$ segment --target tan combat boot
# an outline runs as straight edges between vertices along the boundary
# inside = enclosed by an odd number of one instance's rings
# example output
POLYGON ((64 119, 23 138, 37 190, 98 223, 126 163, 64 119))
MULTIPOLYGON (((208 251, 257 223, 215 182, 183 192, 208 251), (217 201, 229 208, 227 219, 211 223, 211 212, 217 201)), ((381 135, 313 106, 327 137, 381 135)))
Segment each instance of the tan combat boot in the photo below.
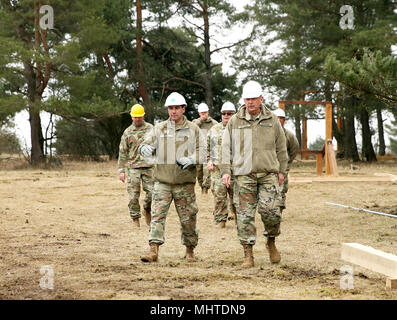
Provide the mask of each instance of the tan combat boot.
POLYGON ((140 228, 140 223, 139 218, 133 218, 133 223, 135 227, 140 228))
POLYGON ((196 260, 194 256, 194 247, 192 247, 186 246, 186 258, 187 262, 195 262, 196 260))
POLYGON ((219 228, 225 228, 226 222, 225 221, 222 221, 218 224, 219 228))
POLYGON ((155 243, 150 243, 150 250, 148 254, 141 257, 141 261, 146 262, 156 262, 158 259, 159 244, 155 243))
POLYGON ((242 265, 241 264, 241 268, 249 268, 254 267, 253 247, 253 245, 252 245, 247 244, 243 245, 245 259, 242 265))
POLYGON ((151 220, 151 211, 147 210, 144 210, 143 214, 145 218, 146 223, 149 227, 150 226, 151 220))
POLYGON ((281 259, 280 253, 278 251, 275 245, 275 237, 268 237, 266 246, 269 253, 270 261, 273 263, 279 263, 281 259))

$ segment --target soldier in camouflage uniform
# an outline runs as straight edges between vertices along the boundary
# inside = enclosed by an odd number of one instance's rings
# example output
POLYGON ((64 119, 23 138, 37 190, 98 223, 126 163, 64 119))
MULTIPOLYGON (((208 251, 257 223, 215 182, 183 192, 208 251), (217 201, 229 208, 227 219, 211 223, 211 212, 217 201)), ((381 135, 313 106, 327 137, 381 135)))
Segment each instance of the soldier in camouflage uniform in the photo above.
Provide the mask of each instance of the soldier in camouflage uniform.
MULTIPOLYGON (((198 111, 200 118, 191 121, 198 126, 203 131, 205 138, 212 127, 218 123, 218 122, 209 116, 209 109, 206 103, 201 103, 198 107, 198 111)), ((210 173, 205 165, 201 164, 197 166, 197 179, 200 186, 203 194, 207 194, 210 187, 211 183, 210 173)))
POLYGON ((181 237, 182 243, 186 248, 186 261, 191 262, 195 261, 194 250, 198 242, 198 236, 196 225, 198 209, 195 195, 196 165, 205 161, 205 140, 198 126, 187 120, 184 115, 186 104, 184 97, 177 92, 173 92, 167 98, 165 104, 168 109, 169 119, 156 125, 139 148, 141 154, 146 157, 154 157, 154 175, 155 181, 152 202, 152 218, 149 239, 150 250, 148 254, 141 257, 142 262, 153 262, 158 260, 158 247, 166 241, 164 235, 166 218, 172 199, 174 202, 181 226, 181 237))
POLYGON ((237 212, 237 224, 238 238, 243 246, 245 259, 242 268, 249 268, 254 266, 253 247, 256 241, 255 215, 257 207, 265 228, 264 234, 267 239, 267 247, 271 263, 278 263, 281 258, 275 244, 275 237, 280 234, 281 211, 276 201, 280 194, 280 186, 283 182, 286 171, 288 159, 285 136, 280 123, 275 115, 262 104, 263 100, 261 85, 254 81, 248 81, 243 88, 243 94, 244 104, 227 124, 222 140, 222 160, 221 164, 222 182, 228 187, 231 182, 231 170, 235 178, 234 191, 234 200, 237 212))
POLYGON ((129 197, 129 202, 128 206, 130 215, 136 227, 140 227, 139 221, 141 214, 139 201, 141 189, 141 181, 145 196, 143 206, 143 212, 147 225, 150 225, 151 215, 151 202, 153 185, 152 172, 152 164, 148 163, 138 152, 138 147, 143 141, 146 133, 150 131, 153 127, 151 124, 144 121, 144 109, 141 105, 137 104, 131 108, 131 115, 133 123, 125 130, 121 138, 119 149, 119 153, 118 164, 120 180, 125 183, 127 169, 127 190, 129 197))
POLYGON ((221 108, 222 118, 222 122, 215 125, 210 129, 207 138, 207 168, 211 173, 211 177, 215 206, 213 214, 214 214, 214 221, 220 228, 224 228, 228 217, 227 200, 229 194, 229 207, 232 212, 235 221, 236 223, 236 212, 233 200, 233 178, 228 189, 222 182, 221 172, 219 168, 220 162, 222 138, 226 126, 231 117, 235 114, 235 106, 230 102, 225 102, 221 108))
POLYGON ((281 213, 286 207, 286 194, 288 191, 288 178, 290 167, 297 154, 299 150, 299 143, 295 135, 284 127, 285 121, 285 111, 279 108, 274 111, 274 113, 278 118, 283 128, 286 138, 287 147, 287 151, 289 159, 285 178, 281 187, 281 195, 279 199, 280 203, 279 202, 281 213))

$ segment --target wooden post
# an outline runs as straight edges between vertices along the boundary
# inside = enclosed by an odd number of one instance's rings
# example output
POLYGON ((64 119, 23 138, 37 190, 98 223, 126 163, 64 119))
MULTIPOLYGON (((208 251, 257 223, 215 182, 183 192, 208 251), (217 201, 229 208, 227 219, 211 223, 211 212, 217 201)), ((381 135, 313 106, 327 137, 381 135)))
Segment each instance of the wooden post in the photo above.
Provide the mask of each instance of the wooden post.
POLYGON ((322 153, 317 153, 316 156, 316 173, 317 175, 321 175, 322 174, 322 170, 323 164, 322 166, 323 161, 323 157, 322 153))

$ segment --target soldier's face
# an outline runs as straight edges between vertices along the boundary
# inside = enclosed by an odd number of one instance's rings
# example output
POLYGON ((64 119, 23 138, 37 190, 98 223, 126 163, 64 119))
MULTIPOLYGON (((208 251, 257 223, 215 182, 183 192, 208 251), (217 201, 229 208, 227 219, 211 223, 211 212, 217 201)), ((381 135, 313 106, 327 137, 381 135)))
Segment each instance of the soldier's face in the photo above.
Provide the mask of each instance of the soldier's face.
POLYGON ((209 114, 209 112, 199 112, 200 119, 203 121, 204 121, 208 120, 209 114))
POLYGON ((144 120, 144 117, 132 117, 132 118, 134 125, 138 127, 142 125, 144 120))
POLYGON ((261 104, 263 100, 263 98, 261 95, 260 97, 254 98, 244 98, 244 102, 246 106, 248 113, 252 115, 256 115, 260 112, 261 108, 261 104))
POLYGON ((185 111, 185 106, 169 106, 168 109, 168 113, 171 120, 172 122, 173 120, 176 124, 180 124, 183 120, 183 115, 185 111))
POLYGON ((284 127, 285 119, 284 117, 278 117, 279 120, 282 126, 283 127, 284 127))
POLYGON ((222 114, 222 122, 225 126, 227 124, 230 119, 234 114, 234 112, 232 111, 223 111, 222 114))

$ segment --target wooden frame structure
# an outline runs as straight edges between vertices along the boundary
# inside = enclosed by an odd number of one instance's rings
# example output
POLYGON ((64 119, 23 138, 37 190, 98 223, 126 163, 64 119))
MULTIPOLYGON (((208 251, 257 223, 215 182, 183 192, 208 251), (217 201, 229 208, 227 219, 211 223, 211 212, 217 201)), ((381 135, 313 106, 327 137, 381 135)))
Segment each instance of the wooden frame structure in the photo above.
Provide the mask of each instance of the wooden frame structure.
MULTIPOLYGON (((332 103, 328 101, 315 101, 293 100, 280 100, 278 106, 281 109, 285 111, 285 105, 289 104, 304 105, 325 105, 325 119, 326 123, 325 134, 325 140, 324 153, 321 151, 315 151, 316 155, 316 173, 321 175, 322 171, 323 154, 325 156, 325 160, 326 174, 338 175, 337 170, 336 159, 332 143, 332 103)), ((305 154, 310 152, 307 149, 307 131, 307 126, 305 123, 303 137, 304 135, 306 145, 303 145, 301 152, 305 154)))

